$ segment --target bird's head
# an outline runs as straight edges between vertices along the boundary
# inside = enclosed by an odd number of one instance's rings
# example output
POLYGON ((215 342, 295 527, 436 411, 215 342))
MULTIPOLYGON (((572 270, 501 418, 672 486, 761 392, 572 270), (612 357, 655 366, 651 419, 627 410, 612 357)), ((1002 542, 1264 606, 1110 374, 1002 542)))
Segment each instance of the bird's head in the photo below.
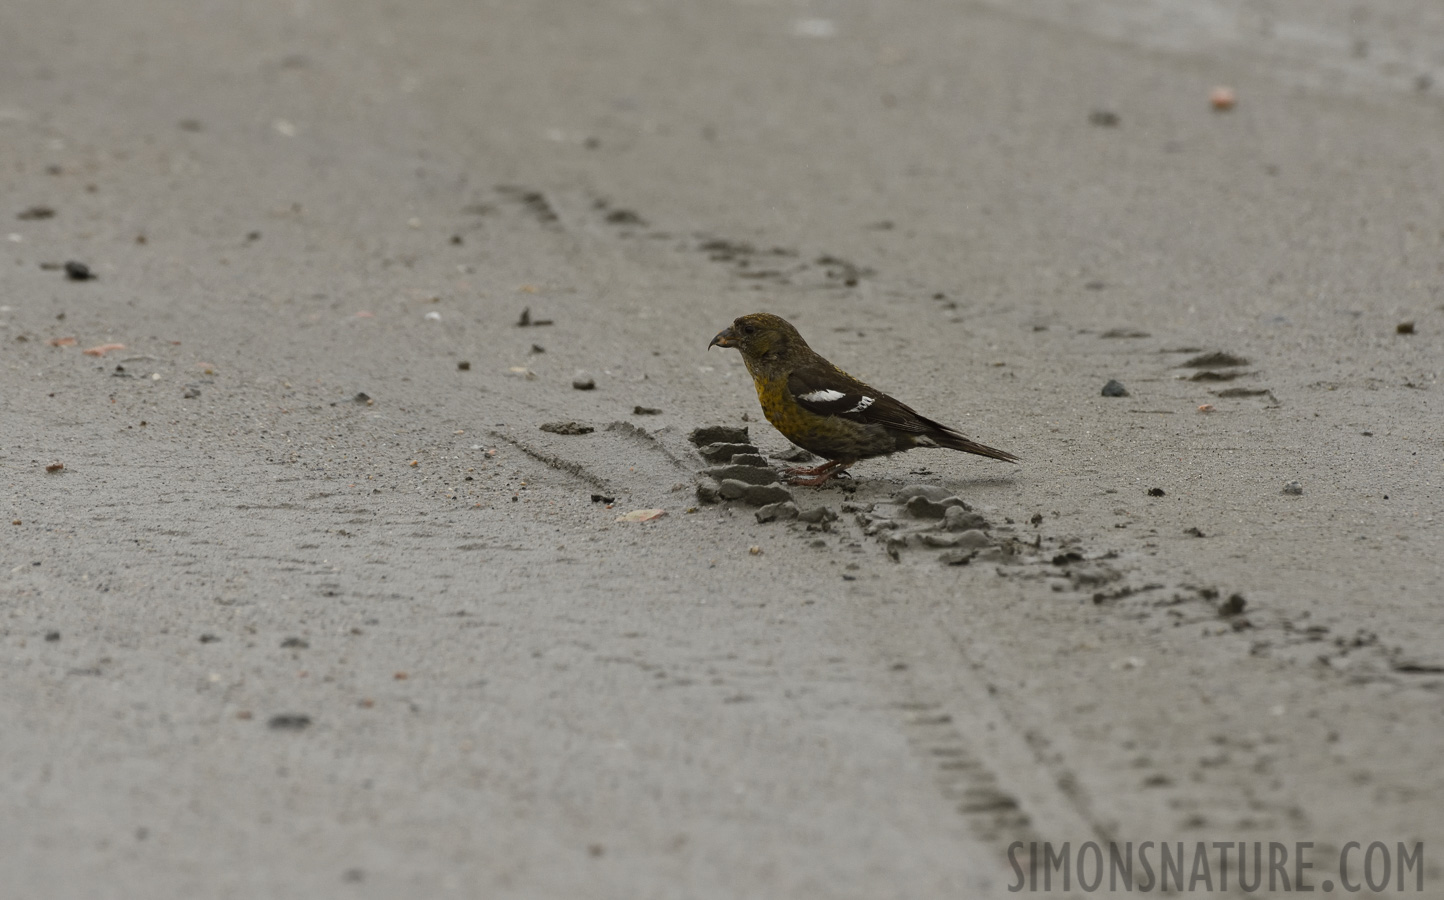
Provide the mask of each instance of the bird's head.
POLYGON ((715 336, 708 346, 736 347, 747 360, 759 361, 782 356, 790 349, 803 348, 807 346, 796 329, 784 319, 768 313, 754 313, 739 317, 728 327, 715 336))

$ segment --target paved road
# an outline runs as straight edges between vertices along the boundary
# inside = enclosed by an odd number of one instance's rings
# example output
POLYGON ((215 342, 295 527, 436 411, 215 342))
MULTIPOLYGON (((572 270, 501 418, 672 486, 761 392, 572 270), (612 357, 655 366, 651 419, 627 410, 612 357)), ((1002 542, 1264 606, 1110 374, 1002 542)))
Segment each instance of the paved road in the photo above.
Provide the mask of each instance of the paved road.
POLYGON ((1441 104, 1428 82, 1430 19, 1342 18, 1332 6, 1276 5, 1268 31, 1228 3, 1187 6, 1209 29, 1181 27, 1179 7, 965 4, 283 2, 243 4, 15 2, 0 11, 0 233, 0 474, 6 506, 0 552, 0 861, 15 897, 980 897, 1008 895, 1012 842, 1314 841, 1314 884, 1333 877, 1347 840, 1436 843, 1440 834, 1440 492, 1444 452, 1435 406, 1444 329, 1441 104), (850 483, 793 492, 799 506, 840 513, 829 525, 759 521, 746 503, 701 503, 692 428, 742 425, 765 454, 789 449, 764 422, 737 354, 704 347, 733 316, 758 308, 785 314, 826 355, 981 441, 1020 454, 1021 467, 928 451, 855 466, 850 483), (947 566, 950 534, 893 501, 918 483, 960 496, 986 521, 991 550, 947 566), (1218 83, 1241 98, 1226 115, 1207 105, 1218 83), (667 511, 644 525, 615 520, 636 508, 667 511), (568 436, 538 426, 573 420, 596 430, 568 436), (65 261, 86 262, 95 279, 68 280, 65 261))

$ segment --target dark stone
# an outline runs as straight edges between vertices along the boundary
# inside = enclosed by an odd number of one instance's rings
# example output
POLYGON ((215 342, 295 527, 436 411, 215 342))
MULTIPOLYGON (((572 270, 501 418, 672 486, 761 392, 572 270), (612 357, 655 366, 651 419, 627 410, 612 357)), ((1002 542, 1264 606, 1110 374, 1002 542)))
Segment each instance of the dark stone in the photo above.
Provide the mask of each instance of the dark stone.
POLYGON ((764 485, 776 482, 778 478, 777 473, 770 468, 740 465, 711 466, 700 474, 720 481, 727 480, 735 480, 754 485, 764 485))
POLYGON ((838 518, 837 512, 831 508, 826 506, 818 506, 801 511, 798 517, 800 521, 807 523, 818 523, 834 521, 838 518))
POLYGON ((712 443, 701 446, 698 452, 707 461, 717 463, 729 463, 736 454, 757 454, 757 448, 749 443, 712 443))
POLYGON ((696 487, 696 495, 699 501, 708 504, 715 504, 721 499, 720 492, 720 485, 714 479, 703 477, 698 479, 696 487))
POLYGON ((1179 365, 1178 368, 1193 368, 1197 369, 1246 366, 1250 363, 1246 358, 1221 351, 1215 351, 1196 356, 1179 365))
MULTIPOLYGON (((786 502, 792 499, 791 493, 779 483, 764 485, 748 485, 744 491, 742 498, 744 502, 754 506, 764 506, 769 504, 786 502)), ((724 483, 734 483, 729 481, 724 483)))
POLYGON ((541 431, 562 435, 583 435, 591 433, 595 430, 593 426, 583 424, 573 421, 566 422, 548 422, 539 426, 541 431))
POLYGON ((306 729, 313 723, 310 715, 300 714, 279 714, 271 717, 268 723, 269 727, 274 730, 292 730, 297 731, 306 729))
POLYGON ((799 518, 799 512, 795 503, 789 500, 771 503, 761 507, 755 513, 756 520, 760 523, 771 522, 775 520, 790 521, 799 518))
POLYGON ((688 438, 691 443, 699 447, 710 444, 721 443, 748 444, 750 441, 747 426, 736 426, 714 425, 695 428, 689 433, 688 438))
POLYGON ((730 461, 731 465, 747 466, 751 467, 766 468, 770 469, 767 461, 765 457, 758 453, 740 453, 733 455, 730 461))
POLYGON ((948 497, 936 502, 922 496, 915 496, 906 502, 906 508, 909 514, 918 518, 940 519, 944 518, 950 508, 966 508, 964 503, 959 497, 948 497))

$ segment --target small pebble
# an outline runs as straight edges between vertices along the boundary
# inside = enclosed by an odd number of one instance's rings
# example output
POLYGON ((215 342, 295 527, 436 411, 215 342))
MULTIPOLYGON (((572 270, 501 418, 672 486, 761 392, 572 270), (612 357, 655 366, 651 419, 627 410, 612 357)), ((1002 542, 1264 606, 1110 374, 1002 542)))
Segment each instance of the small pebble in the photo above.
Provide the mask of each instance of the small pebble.
POLYGON ((975 529, 986 530, 991 526, 980 513, 968 510, 963 507, 949 507, 944 516, 944 529, 949 532, 962 532, 975 529))
POLYGON ((64 463, 56 461, 49 464, 44 468, 47 473, 58 473, 64 470, 64 463))
POLYGON ((770 485, 777 481, 777 473, 769 468, 729 463, 725 465, 713 466, 703 470, 701 474, 719 481, 726 479, 732 479, 753 485, 770 485))
MULTIPOLYGON (((774 503, 790 500, 792 496, 790 492, 779 483, 766 485, 747 485, 741 496, 742 501, 750 505, 759 507, 774 503)), ((733 484, 738 483, 728 478, 724 483, 733 484)))
POLYGON ((1160 497, 1165 496, 1165 491, 1161 488, 1156 487, 1148 489, 1147 493, 1149 497, 1160 497))
POLYGON ((754 467, 767 467, 767 459, 760 454, 738 453, 731 457, 730 463, 734 465, 738 465, 754 467))
POLYGON ((1396 327, 1396 333, 1401 334, 1415 334, 1415 323, 1412 321, 1400 322, 1396 327))
POLYGON ((922 497, 935 503, 941 503, 953 496, 951 492, 941 486, 924 484, 910 484, 892 493, 892 499, 903 505, 915 497, 922 497))
POLYGON ((461 371, 469 371, 471 368, 471 363, 468 361, 459 361, 457 364, 457 369, 461 371))
POLYGON ((1229 86, 1217 86, 1210 91, 1209 99, 1214 110, 1221 112, 1231 110, 1237 103, 1236 92, 1229 86))
POLYGON ((696 428, 688 436, 688 440, 695 446, 703 446, 716 443, 722 443, 745 444, 749 443, 748 429, 743 427, 715 425, 696 428))
POLYGON ((1109 380, 1102 389, 1101 394, 1106 397, 1124 397, 1129 396, 1129 393, 1122 383, 1116 380, 1109 380))
POLYGON ((63 266, 66 275, 70 280, 79 281, 84 281, 91 280, 95 278, 94 274, 86 264, 76 261, 66 261, 63 266))
POLYGON ((596 387, 595 380, 589 376, 579 376, 573 379, 572 383, 573 389, 585 391, 592 390, 596 387))
POLYGON ((834 521, 838 518, 837 512, 831 508, 826 506, 818 506, 800 512, 799 516, 799 520, 806 523, 820 523, 834 521))
POLYGON ((791 462, 805 462, 810 461, 816 458, 813 454, 799 447, 793 447, 788 450, 774 455, 773 458, 784 461, 791 462))
POLYGON ((696 487, 696 494, 697 498, 700 502, 710 504, 719 502, 722 498, 720 496, 720 485, 713 479, 704 477, 698 479, 696 487))
POLYGON ((949 508, 963 508, 967 505, 958 497, 947 497, 940 501, 934 501, 925 496, 918 495, 911 498, 906 502, 905 507, 909 514, 917 518, 940 519, 944 518, 949 508))
POLYGON ((274 730, 303 730, 312 724, 311 716, 302 714, 280 714, 271 717, 268 723, 269 727, 274 730))
POLYGON ((566 422, 548 422, 539 426, 540 430, 551 433, 562 435, 583 435, 591 433, 596 429, 592 426, 572 421, 566 422))
POLYGON ((1297 481, 1290 481, 1283 486, 1282 493, 1286 495, 1302 495, 1303 491, 1303 487, 1301 483, 1297 481))
POLYGON ((633 415, 639 416, 650 415, 658 415, 662 413, 662 410, 658 408, 647 407, 638 405, 633 407, 633 415))
POLYGON ((718 495, 723 499, 730 500, 739 499, 744 496, 749 486, 746 482, 733 479, 725 479, 719 482, 714 481, 718 486, 718 495))
POLYGON ((786 521, 796 520, 799 516, 799 509, 793 501, 782 501, 768 504, 758 509, 754 514, 758 523, 765 523, 777 520, 786 521))
POLYGON ((1176 367, 1179 368, 1210 369, 1215 368, 1247 366, 1250 360, 1241 356, 1222 351, 1214 351, 1195 356, 1176 367))
POLYGON ((737 455, 758 455, 758 448, 750 444, 742 443, 715 443, 701 446, 698 451, 703 458, 711 462, 728 463, 737 455))

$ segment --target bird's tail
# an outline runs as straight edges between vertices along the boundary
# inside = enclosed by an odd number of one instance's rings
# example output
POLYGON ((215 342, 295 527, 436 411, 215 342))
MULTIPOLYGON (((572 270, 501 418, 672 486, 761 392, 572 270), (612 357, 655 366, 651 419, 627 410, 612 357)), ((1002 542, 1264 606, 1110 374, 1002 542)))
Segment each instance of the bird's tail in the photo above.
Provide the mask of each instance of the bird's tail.
POLYGON ((1003 461, 1012 462, 1020 462, 1019 458, 1011 453, 975 442, 955 431, 944 426, 940 426, 929 435, 939 446, 1003 461))

